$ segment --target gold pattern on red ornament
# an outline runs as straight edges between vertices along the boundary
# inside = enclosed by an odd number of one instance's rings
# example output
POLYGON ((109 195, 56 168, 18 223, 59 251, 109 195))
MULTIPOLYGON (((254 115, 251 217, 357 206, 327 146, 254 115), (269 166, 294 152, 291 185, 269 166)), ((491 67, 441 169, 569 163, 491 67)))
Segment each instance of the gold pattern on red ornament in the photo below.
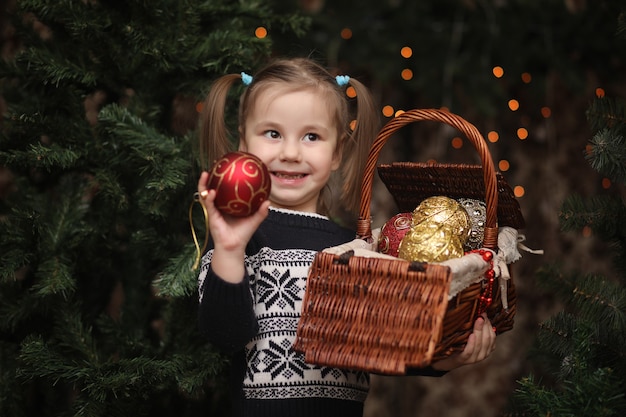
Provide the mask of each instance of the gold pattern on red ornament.
POLYGON ((232 216, 243 217, 248 216, 257 211, 262 202, 268 199, 271 187, 270 175, 264 163, 257 156, 244 152, 232 152, 224 155, 214 164, 208 181, 207 188, 216 190, 215 207, 222 212, 232 216))
POLYGON ((410 230, 412 218, 412 214, 408 212, 397 214, 390 219, 382 226, 378 242, 378 252, 396 257, 398 257, 398 249, 401 241, 407 232, 410 230))
POLYGON ((411 261, 426 262, 440 262, 448 259, 462 257, 464 253, 464 246, 468 238, 470 230, 470 219, 465 209, 456 200, 442 196, 435 196, 423 200, 417 208, 413 211, 411 227, 400 243, 398 257, 411 261))

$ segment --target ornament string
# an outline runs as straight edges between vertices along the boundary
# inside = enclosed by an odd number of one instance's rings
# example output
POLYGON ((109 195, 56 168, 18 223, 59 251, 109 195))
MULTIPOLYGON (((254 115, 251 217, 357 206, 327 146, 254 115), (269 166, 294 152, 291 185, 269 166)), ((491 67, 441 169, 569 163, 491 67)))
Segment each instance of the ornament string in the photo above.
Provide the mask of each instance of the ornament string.
POLYGON ((489 269, 485 272, 483 282, 483 289, 479 298, 479 304, 477 314, 478 316, 487 311, 487 308, 491 306, 493 299, 493 293, 495 277, 495 273, 493 263, 493 254, 490 250, 481 249, 479 250, 473 250, 466 253, 478 253, 482 257, 484 261, 490 264, 489 269))
POLYGON ((201 259, 202 255, 206 248, 208 243, 209 229, 208 213, 205 206, 201 203, 200 199, 200 195, 196 192, 194 194, 194 198, 190 205, 189 210, 189 221, 193 240, 195 245, 196 251, 196 255, 195 260, 192 266, 192 270, 197 270, 200 264, 201 259), (204 222, 205 230, 205 235, 203 245, 201 248, 198 239, 194 226, 193 219, 193 210, 195 203, 199 203, 203 211, 204 222))

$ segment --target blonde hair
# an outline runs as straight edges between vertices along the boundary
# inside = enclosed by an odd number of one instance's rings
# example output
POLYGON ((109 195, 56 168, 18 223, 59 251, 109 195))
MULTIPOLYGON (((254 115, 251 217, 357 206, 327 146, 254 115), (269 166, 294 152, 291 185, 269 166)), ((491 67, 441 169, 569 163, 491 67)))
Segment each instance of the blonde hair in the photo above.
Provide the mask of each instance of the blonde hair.
MULTIPOLYGON (((371 144, 378 132, 379 126, 379 117, 370 91, 361 83, 353 78, 349 78, 349 84, 356 92, 356 116, 351 118, 350 105, 344 87, 338 85, 334 76, 318 63, 308 58, 276 59, 255 74, 252 81, 242 94, 239 100, 238 132, 241 138, 245 137, 245 121, 251 108, 258 96, 274 86, 292 86, 294 90, 309 88, 325 93, 337 127, 338 141, 336 152, 341 152, 342 162, 338 175, 342 190, 340 202, 343 208, 354 214, 358 212, 360 197, 362 173, 371 144), (356 123, 351 129, 353 118, 356 123)), ((236 149, 236 141, 233 141, 226 123, 225 110, 229 91, 236 81, 241 82, 242 76, 238 74, 229 74, 221 77, 215 81, 204 102, 200 120, 199 139, 200 159, 203 169, 209 169, 213 162, 222 155, 236 149)), ((318 211, 323 214, 330 214, 332 205, 332 190, 325 187, 319 200, 318 211)))

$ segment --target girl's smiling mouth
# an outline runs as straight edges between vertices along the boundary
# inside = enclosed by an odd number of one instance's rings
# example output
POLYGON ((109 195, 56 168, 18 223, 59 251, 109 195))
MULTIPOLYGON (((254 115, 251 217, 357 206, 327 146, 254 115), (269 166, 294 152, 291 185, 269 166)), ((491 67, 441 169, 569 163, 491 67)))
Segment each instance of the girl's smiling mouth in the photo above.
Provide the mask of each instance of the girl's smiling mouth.
POLYGON ((272 170, 271 175, 279 179, 288 180, 294 180, 301 179, 307 176, 307 174, 301 173, 295 173, 285 172, 273 171, 272 170))

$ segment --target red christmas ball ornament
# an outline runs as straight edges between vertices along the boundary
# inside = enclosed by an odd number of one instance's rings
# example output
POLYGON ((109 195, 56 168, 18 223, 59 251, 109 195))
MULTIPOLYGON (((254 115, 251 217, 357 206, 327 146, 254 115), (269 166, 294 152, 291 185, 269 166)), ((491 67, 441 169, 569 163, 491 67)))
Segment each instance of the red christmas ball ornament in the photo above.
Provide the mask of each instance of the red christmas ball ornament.
POLYGON ((271 183, 269 171, 263 162, 257 157, 249 153, 239 151, 225 154, 213 166, 208 182, 207 187, 216 190, 215 207, 223 213, 238 217, 248 216, 256 212, 262 203, 269 198, 271 183))
POLYGON ((390 219, 382 226, 378 242, 378 252, 393 256, 398 257, 398 251, 400 243, 407 232, 410 230, 412 222, 412 214, 409 212, 397 214, 390 219))

